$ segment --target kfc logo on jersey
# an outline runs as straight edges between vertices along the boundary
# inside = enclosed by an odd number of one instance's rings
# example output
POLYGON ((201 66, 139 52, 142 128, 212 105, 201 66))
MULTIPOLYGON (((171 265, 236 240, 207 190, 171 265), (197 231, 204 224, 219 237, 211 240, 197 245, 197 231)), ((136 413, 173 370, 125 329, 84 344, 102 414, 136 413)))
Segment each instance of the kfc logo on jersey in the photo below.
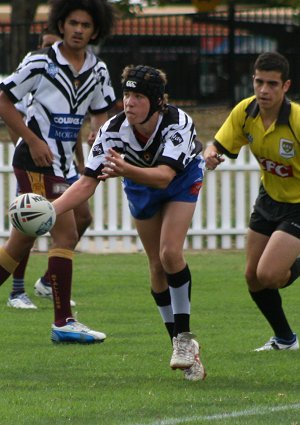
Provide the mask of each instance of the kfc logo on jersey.
POLYGON ((267 158, 259 158, 259 162, 264 170, 269 173, 285 178, 294 176, 293 175, 293 170, 291 166, 280 164, 274 161, 266 159, 267 158))
POLYGON ((92 152, 93 157, 96 157, 102 155, 104 152, 102 144, 98 144, 94 146, 92 152))
POLYGON ((48 64, 47 71, 46 71, 50 77, 54 78, 59 71, 58 67, 52 62, 48 64))
POLYGON ((179 135, 181 134, 177 132, 170 137, 172 138, 170 138, 174 146, 177 146, 183 142, 183 139, 181 135, 179 135))
POLYGON ((132 88, 136 88, 137 83, 136 81, 128 80, 127 82, 126 80, 125 87, 132 88))
POLYGON ((280 147, 279 152, 280 156, 286 159, 292 158, 295 156, 294 143, 291 141, 287 139, 282 139, 284 138, 280 139, 280 147))

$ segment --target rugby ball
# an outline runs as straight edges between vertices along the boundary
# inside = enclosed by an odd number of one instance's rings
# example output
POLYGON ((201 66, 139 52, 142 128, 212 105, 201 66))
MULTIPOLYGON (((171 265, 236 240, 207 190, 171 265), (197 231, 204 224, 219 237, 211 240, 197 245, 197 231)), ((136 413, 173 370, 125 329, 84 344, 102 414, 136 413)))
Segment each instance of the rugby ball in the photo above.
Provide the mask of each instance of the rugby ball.
POLYGON ((40 195, 33 193, 27 193, 19 196, 12 202, 9 208, 9 216, 12 226, 26 235, 34 237, 40 236, 46 234, 54 226, 56 218, 55 210, 52 204, 47 199, 40 195))

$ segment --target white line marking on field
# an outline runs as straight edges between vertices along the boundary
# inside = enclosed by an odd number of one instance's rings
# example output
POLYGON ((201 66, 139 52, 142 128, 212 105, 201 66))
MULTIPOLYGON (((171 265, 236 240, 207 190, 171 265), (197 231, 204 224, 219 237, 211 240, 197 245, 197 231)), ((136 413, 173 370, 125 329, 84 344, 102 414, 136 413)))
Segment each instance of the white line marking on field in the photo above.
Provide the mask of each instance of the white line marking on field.
POLYGON ((300 410, 300 402, 299 403, 286 405, 269 407, 265 406, 258 406, 254 409, 245 410, 239 411, 234 411, 229 413, 225 413, 210 415, 199 415, 187 417, 177 418, 171 418, 157 421, 145 424, 140 423, 132 425, 170 425, 187 424, 194 421, 208 421, 225 419, 229 418, 243 417, 259 415, 259 416, 271 413, 276 412, 291 410, 300 410))

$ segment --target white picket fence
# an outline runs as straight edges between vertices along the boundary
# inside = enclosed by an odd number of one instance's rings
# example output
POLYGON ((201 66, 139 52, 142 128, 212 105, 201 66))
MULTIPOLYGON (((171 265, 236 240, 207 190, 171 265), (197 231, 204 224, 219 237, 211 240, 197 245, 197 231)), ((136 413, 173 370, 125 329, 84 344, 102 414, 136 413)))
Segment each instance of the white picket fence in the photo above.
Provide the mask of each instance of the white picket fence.
MULTIPOLYGON (((247 148, 243 148, 237 160, 233 161, 228 159, 214 171, 206 172, 204 183, 196 208, 195 214, 185 242, 185 249, 197 250, 202 249, 240 249, 245 247, 245 237, 250 213, 258 192, 259 182, 259 171, 256 161, 247 148)), ((78 249, 83 252, 135 252, 143 249, 132 221, 125 196, 122 189, 120 179, 111 179, 104 183, 100 183, 93 198, 90 202, 93 215, 93 223, 82 238, 78 245, 78 249)), ((10 165, 13 153, 13 145, 0 142, 0 245, 8 237, 10 229, 7 213, 8 206, 15 196, 16 188, 16 181, 10 165)), ((48 251, 49 235, 37 239, 36 248, 41 251, 48 251)), ((83 148, 86 156, 88 151, 86 144, 83 148)))

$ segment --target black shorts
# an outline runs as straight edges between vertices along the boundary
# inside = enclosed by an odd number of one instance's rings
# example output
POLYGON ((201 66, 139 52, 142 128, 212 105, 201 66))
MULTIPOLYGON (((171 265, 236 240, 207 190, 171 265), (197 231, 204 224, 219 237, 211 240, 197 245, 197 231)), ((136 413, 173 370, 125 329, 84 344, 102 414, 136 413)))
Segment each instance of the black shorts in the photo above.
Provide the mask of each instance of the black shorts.
POLYGON ((278 202, 272 199, 261 185, 258 197, 254 206, 254 210, 250 218, 249 228, 256 232, 269 236, 276 230, 280 230, 292 235, 300 239, 300 203, 288 203, 278 202))

